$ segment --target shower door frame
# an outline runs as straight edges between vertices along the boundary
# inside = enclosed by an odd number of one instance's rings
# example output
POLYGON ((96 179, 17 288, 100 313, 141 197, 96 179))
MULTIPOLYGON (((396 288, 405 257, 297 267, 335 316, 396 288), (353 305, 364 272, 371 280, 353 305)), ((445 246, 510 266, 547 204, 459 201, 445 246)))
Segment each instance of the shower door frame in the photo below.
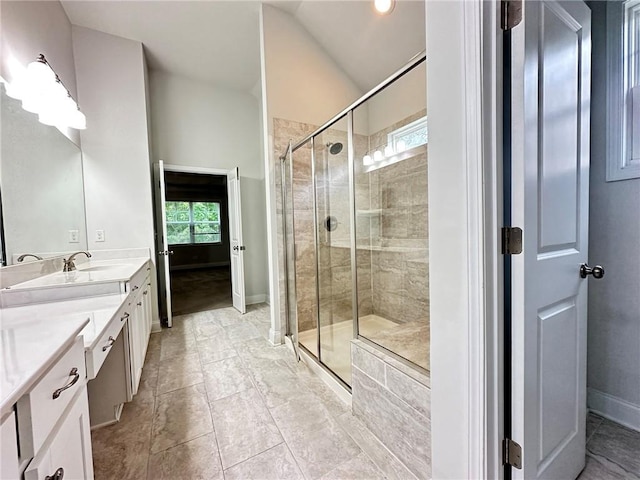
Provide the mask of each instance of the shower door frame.
MULTIPOLYGON (((297 361, 301 360, 301 351, 310 357, 326 372, 351 394, 351 387, 326 364, 322 360, 320 305, 319 236, 318 226, 316 168, 315 155, 315 137, 343 118, 347 119, 348 148, 349 188, 350 201, 353 206, 350 222, 351 226, 350 242, 353 248, 355 244, 355 235, 352 230, 355 222, 355 194, 352 183, 353 179, 353 156, 351 134, 352 130, 352 112, 348 110, 347 114, 324 126, 303 142, 298 142, 294 148, 290 140, 286 153, 280 157, 282 209, 283 247, 283 253, 285 280, 285 297, 286 329, 285 336, 291 341, 297 361), (297 309, 293 320, 291 316, 291 298, 293 294, 293 302, 297 303, 297 288, 295 276, 296 268, 295 235, 295 208, 293 204, 293 155, 294 151, 308 144, 311 151, 311 161, 312 201, 314 228, 315 282, 316 306, 316 341, 317 355, 313 354, 305 345, 299 343, 297 309), (292 204, 291 212, 292 238, 294 243, 291 263, 293 267, 293 279, 290 278, 288 253, 287 204, 287 194, 286 173, 287 169, 289 174, 289 181, 292 188, 291 200, 292 204), (293 293, 289 288, 291 280, 293 284, 293 293), (285 168, 288 160, 289 167, 285 168)), ((357 338, 357 320, 354 316, 353 324, 354 332, 353 338, 357 338)), ((351 267, 353 282, 355 286, 354 264, 352 259, 351 267)), ((355 290, 351 302, 358 301, 355 290)), ((353 313, 357 314, 357 305, 354 304, 353 313)))
MULTIPOLYGON (((340 120, 347 119, 347 164, 349 179, 350 256, 352 285, 353 337, 387 354, 396 360, 420 372, 429 373, 425 369, 392 351, 360 335, 359 330, 357 276, 355 179, 354 163, 355 157, 353 138, 353 114, 354 110, 414 69, 426 62, 426 50, 415 56, 406 64, 382 82, 307 136, 294 144, 290 141, 286 152, 279 157, 281 164, 281 184, 285 269, 285 292, 286 330, 285 337, 293 338, 295 334, 294 350, 299 361, 300 351, 304 351, 345 388, 350 392, 352 388, 326 365, 322 362, 321 353, 319 294, 319 277, 318 230, 315 151, 315 138, 340 120), (314 248, 316 265, 317 345, 318 356, 314 355, 303 345, 298 342, 297 319, 297 311, 295 317, 295 333, 291 327, 290 309, 289 272, 287 257, 286 214, 286 202, 285 163, 289 158, 289 179, 293 187, 293 155, 295 151, 309 143, 311 150, 311 173, 313 185, 314 248)), ((293 285, 296 290, 295 275, 295 237, 294 239, 294 257, 292 261, 294 273, 293 285)), ((294 214, 295 208, 292 208, 292 219, 294 214)), ((297 298, 295 290, 292 295, 297 298)), ((295 236, 295 225, 293 233, 295 236)))

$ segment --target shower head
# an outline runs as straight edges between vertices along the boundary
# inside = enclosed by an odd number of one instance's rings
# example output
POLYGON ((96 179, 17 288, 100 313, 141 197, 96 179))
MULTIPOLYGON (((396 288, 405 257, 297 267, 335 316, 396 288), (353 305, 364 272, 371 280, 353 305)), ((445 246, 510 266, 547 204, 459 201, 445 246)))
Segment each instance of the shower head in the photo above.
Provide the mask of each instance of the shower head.
POLYGON ((343 144, 339 142, 335 143, 331 142, 326 144, 327 148, 329 148, 329 152, 333 155, 339 154, 342 150, 343 148, 343 144))

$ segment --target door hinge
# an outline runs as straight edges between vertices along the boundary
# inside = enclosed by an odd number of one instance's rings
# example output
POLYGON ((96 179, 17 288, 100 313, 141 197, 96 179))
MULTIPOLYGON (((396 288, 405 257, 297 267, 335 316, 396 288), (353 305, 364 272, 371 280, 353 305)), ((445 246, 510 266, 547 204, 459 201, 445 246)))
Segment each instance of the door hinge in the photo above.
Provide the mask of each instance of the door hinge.
POLYGON ((501 5, 501 26, 503 30, 507 31, 513 28, 522 21, 523 0, 502 0, 501 5))
POLYGON ((508 438, 503 440, 503 465, 509 465, 513 467, 518 469, 522 469, 522 449, 520 445, 516 442, 508 438))
POLYGON ((518 227, 502 227, 502 248, 501 250, 503 255, 513 255, 522 253, 522 229, 518 227))

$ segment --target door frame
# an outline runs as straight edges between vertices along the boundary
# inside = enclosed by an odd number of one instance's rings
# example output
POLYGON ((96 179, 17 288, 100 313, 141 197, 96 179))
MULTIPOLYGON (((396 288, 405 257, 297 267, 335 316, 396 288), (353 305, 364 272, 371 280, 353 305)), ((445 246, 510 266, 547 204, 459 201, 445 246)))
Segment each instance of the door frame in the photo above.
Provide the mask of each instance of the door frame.
MULTIPOLYGON (((199 174, 212 175, 223 176, 226 178, 230 170, 228 169, 221 169, 205 167, 188 166, 173 164, 164 163, 164 172, 188 173, 199 174)), ((228 215, 231 216, 231 210, 228 215)))
POLYGON ((429 157, 430 286, 431 312, 432 478, 502 478, 501 451, 503 410, 502 399, 503 380, 502 311, 503 293, 502 262, 499 247, 502 218, 502 51, 500 23, 500 1, 438 1, 426 3, 426 20, 428 67, 428 109, 430 120, 429 157), (448 49, 429 49, 429 45, 448 45, 448 49))

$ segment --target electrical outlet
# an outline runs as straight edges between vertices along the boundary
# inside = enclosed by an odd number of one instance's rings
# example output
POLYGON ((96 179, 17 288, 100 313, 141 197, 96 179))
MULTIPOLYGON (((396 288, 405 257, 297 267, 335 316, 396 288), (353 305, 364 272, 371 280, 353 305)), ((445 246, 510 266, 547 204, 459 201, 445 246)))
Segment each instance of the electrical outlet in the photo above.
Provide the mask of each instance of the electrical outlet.
POLYGON ((105 234, 104 230, 96 230, 96 234, 95 239, 96 242, 104 242, 105 240, 105 234))
POLYGON ((79 230, 69 230, 68 233, 69 237, 68 241, 70 242, 68 243, 79 243, 79 230))

